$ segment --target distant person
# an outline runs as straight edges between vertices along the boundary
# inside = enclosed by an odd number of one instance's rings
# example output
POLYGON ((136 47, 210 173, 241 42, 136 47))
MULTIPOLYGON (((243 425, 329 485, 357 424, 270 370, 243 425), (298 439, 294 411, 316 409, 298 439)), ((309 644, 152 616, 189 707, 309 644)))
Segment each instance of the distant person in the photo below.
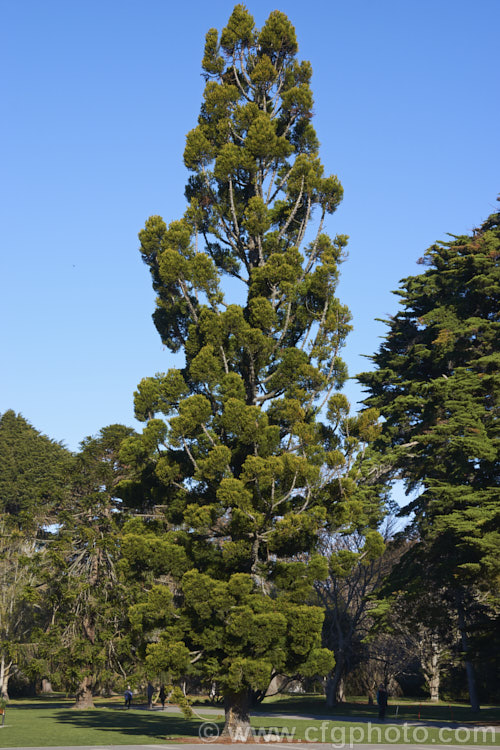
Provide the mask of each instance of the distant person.
POLYGON ((131 706, 133 694, 130 688, 130 686, 128 686, 124 693, 125 703, 125 708, 130 708, 131 706))
POLYGON ((147 696, 148 708, 152 710, 153 704, 154 686, 150 683, 152 682, 148 682, 147 689, 147 696))
POLYGON ((160 687, 159 694, 159 699, 161 703, 163 710, 165 706, 166 694, 166 692, 163 683, 160 687))
POLYGON ((388 694, 386 689, 384 685, 380 683, 376 698, 379 709, 378 715, 379 719, 385 719, 385 715, 388 702, 388 694))

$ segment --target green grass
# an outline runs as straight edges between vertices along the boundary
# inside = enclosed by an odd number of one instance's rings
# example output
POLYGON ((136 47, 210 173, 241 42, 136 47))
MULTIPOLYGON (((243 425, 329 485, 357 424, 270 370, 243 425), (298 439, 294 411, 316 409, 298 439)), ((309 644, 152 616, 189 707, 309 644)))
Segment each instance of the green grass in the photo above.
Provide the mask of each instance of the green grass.
MULTIPOLYGON (((401 698, 390 699, 387 714, 388 720, 395 718, 396 710, 398 720, 417 721, 419 717, 423 721, 431 721, 465 723, 476 722, 500 722, 500 707, 487 705, 482 707, 480 713, 476 713, 466 704, 454 702, 442 702, 434 703, 401 698)), ((270 712, 288 715, 315 715, 328 717, 333 719, 337 716, 368 719, 376 720, 378 713, 377 705, 368 705, 365 698, 352 698, 348 701, 330 709, 326 705, 324 696, 316 695, 283 695, 267 699, 255 709, 261 712, 270 712)))
MULTIPOLYGON (((7 708, 5 724, 0 730, 0 747, 15 747, 93 745, 161 744, 181 737, 197 739, 202 719, 195 717, 187 721, 182 715, 156 711, 150 712, 136 708, 124 710, 121 697, 111 701, 98 701, 96 709, 89 711, 73 711, 71 700, 43 697, 32 700, 13 701, 7 708)), ((410 742, 417 745, 424 741, 434 744, 500 744, 500 733, 493 739, 491 734, 473 736, 473 727, 469 726, 470 736, 465 736, 463 727, 458 735, 447 729, 445 735, 440 734, 443 730, 439 726, 409 727, 405 736, 403 725, 391 724, 391 711, 384 725, 377 724, 373 708, 362 704, 343 704, 341 715, 349 715, 353 720, 340 722, 330 713, 323 713, 326 708, 316 697, 266 702, 258 710, 286 714, 287 718, 279 718, 268 715, 255 716, 252 721, 254 731, 261 735, 266 734, 281 735, 283 740, 320 741, 338 744, 373 742, 410 742), (297 714, 320 716, 325 715, 324 719, 293 718, 297 714), (363 724, 355 719, 364 719, 363 724)), ((207 715, 200 706, 195 709, 207 721, 217 723, 218 729, 222 729, 222 708, 215 714, 207 715)), ((448 718, 439 716, 439 711, 447 706, 432 706, 435 720, 448 718)), ((407 703, 404 710, 414 711, 416 706, 407 703)), ((487 713, 480 715, 481 722, 487 723, 487 713)), ((400 708, 399 719, 412 718, 402 715, 400 708)))
POLYGON ((485 727, 461 727, 457 729, 434 726, 416 726, 409 724, 392 724, 388 719, 384 724, 377 721, 360 723, 351 721, 344 722, 324 720, 318 721, 299 719, 278 720, 269 718, 257 717, 251 723, 261 736, 264 729, 283 741, 292 739, 309 742, 323 742, 340 746, 350 747, 354 744, 365 743, 374 744, 383 743, 394 744, 399 743, 449 745, 500 745, 500 735, 485 727))
POLYGON ((41 704, 37 701, 30 702, 24 701, 7 707, 5 725, 0 728, 0 747, 19 747, 76 745, 131 744, 154 744, 165 743, 166 736, 187 737, 198 736, 199 719, 185 720, 182 715, 133 709, 127 710, 122 707, 101 705, 93 710, 85 711, 76 711, 71 709, 72 701, 41 704))

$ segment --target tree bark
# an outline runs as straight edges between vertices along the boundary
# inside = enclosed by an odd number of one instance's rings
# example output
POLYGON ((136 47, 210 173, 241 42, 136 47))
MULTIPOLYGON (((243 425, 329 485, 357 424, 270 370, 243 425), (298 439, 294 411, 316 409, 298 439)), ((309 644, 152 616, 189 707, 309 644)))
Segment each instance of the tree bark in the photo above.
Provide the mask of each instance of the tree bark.
POLYGON ((457 606, 458 624, 461 640, 462 649, 464 656, 464 662, 467 678, 470 702, 472 710, 478 712, 480 708, 476 686, 475 676, 473 664, 468 657, 469 648, 465 620, 465 616, 462 602, 458 596, 457 599, 457 606))
POLYGON ((430 693, 430 702, 439 702, 440 675, 439 670, 437 670, 428 681, 430 693))
POLYGON ((343 703, 345 700, 345 681, 343 675, 341 675, 339 679, 337 684, 336 701, 338 703, 343 703))
POLYGON ((245 741, 252 738, 252 733, 250 724, 249 707, 249 695, 248 690, 241 690, 243 691, 227 693, 224 698, 225 724, 221 737, 228 737, 233 741, 245 741))
POLYGON ((81 710, 94 709, 92 685, 92 678, 87 675, 81 682, 76 692, 76 697, 75 704, 71 707, 74 709, 81 710))
POLYGON ((335 690, 333 676, 329 675, 327 679, 326 686, 326 704, 328 708, 332 708, 334 706, 335 694, 335 690))
POLYGON ((326 704, 328 708, 332 708, 343 700, 343 682, 344 660, 341 654, 339 654, 333 671, 327 680, 326 693, 326 704))
POLYGON ((12 661, 6 665, 5 655, 2 653, 0 661, 0 697, 7 701, 9 700, 8 689, 8 685, 11 674, 12 661))
POLYGON ((46 678, 43 678, 41 684, 41 692, 45 694, 52 693, 53 691, 50 679, 46 678))
POLYGON ((429 640, 425 654, 421 656, 422 669, 429 688, 431 702, 439 702, 440 674, 440 662, 441 652, 439 644, 433 638, 429 640))

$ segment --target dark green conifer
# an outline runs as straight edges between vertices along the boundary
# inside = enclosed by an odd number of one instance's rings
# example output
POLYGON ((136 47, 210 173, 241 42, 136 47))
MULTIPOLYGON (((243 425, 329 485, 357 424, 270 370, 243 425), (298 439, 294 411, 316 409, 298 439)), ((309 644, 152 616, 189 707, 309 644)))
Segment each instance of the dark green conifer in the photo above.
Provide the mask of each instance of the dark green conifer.
MULTIPOLYGON (((467 610, 472 608, 475 587, 498 596, 500 531, 499 449, 500 327, 500 216, 497 212, 469 236, 460 236, 432 246, 421 261, 428 268, 424 273, 404 279, 400 291, 401 309, 388 323, 389 332, 374 358, 375 371, 361 374, 360 379, 370 394, 365 403, 380 410, 385 420, 379 445, 396 475, 403 477, 409 491, 417 493, 404 512, 412 513, 420 544, 410 550, 414 563, 426 570, 424 586, 435 586, 455 610, 463 645, 467 651, 467 610)), ((471 702, 478 707, 473 684, 470 678, 471 702)))
POLYGON ((37 431, 21 414, 17 414, 12 410, 8 410, 0 416, 0 513, 9 524, 34 532, 41 523, 50 521, 57 513, 63 501, 68 483, 68 468, 72 456, 63 446, 37 431))

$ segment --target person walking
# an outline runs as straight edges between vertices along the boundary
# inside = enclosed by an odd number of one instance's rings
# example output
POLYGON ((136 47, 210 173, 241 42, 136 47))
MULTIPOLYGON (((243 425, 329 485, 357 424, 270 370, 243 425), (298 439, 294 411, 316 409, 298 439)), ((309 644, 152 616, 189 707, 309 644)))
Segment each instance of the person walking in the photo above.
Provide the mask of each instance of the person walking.
POLYGON ((147 695, 148 709, 152 709, 153 707, 153 702, 154 688, 151 682, 148 682, 147 689, 147 695))
POLYGON ((384 684, 380 683, 376 698, 379 709, 378 715, 379 719, 384 720, 387 706, 388 702, 388 694, 384 684))
POLYGON ((162 707, 163 710, 165 706, 166 694, 166 692, 163 683, 160 687, 159 694, 159 699, 161 703, 162 707))
POLYGON ((133 695, 129 685, 127 688, 124 694, 125 704, 125 708, 130 708, 131 706, 133 695))

